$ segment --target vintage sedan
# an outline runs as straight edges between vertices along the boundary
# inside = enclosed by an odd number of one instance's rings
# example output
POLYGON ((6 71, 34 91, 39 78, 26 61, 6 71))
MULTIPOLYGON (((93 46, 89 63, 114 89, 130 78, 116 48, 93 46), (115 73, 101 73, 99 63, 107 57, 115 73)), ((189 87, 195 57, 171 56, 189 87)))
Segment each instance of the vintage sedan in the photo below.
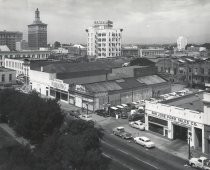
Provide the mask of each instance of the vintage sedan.
POLYGON ((129 122, 129 125, 134 128, 136 128, 140 130, 145 130, 145 124, 139 120, 137 121, 135 121, 129 122))
POLYGON ((154 141, 153 143, 149 138, 143 136, 141 137, 136 137, 134 138, 134 142, 143 146, 147 148, 151 148, 155 147, 154 141))

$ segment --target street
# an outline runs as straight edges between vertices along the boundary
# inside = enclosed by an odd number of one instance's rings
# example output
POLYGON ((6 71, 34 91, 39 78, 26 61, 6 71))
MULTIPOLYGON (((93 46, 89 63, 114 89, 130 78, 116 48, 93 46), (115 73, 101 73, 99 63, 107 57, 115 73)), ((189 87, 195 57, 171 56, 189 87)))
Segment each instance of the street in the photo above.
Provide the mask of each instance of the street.
POLYGON ((164 170, 178 170, 191 169, 190 167, 186 166, 185 166, 187 162, 186 161, 172 155, 166 153, 156 148, 151 149, 147 149, 134 143, 131 141, 124 140, 118 137, 113 135, 106 132, 102 141, 102 148, 103 152, 111 158, 129 169, 138 170, 155 170, 159 169, 164 170))
MULTIPOLYGON (((104 136, 102 142, 101 140, 102 146, 103 155, 111 159, 112 159, 111 166, 113 170, 121 169, 144 170, 158 170, 156 169, 165 170, 180 170, 189 169, 187 170, 193 169, 187 165, 187 161, 157 148, 147 149, 137 144, 132 141, 122 139, 112 134, 112 129, 117 126, 124 125, 128 120, 116 120, 112 118, 105 118, 92 114, 97 126, 104 129, 104 136)), ((62 103, 61 107, 65 110, 71 110, 68 105, 63 105, 62 103)))

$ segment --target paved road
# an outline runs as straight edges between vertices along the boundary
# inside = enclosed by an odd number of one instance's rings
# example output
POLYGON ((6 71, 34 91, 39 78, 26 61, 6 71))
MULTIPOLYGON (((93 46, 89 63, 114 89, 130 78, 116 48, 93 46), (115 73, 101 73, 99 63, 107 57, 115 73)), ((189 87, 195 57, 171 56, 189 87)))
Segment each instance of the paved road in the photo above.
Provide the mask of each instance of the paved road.
POLYGON ((102 149, 105 155, 109 156, 110 158, 119 163, 126 168, 134 170, 158 170, 156 169, 165 170, 183 170, 187 169, 189 170, 193 169, 190 167, 185 167, 186 161, 174 156, 170 154, 168 154, 156 148, 152 149, 147 149, 136 144, 131 141, 124 140, 118 137, 113 135, 106 132, 103 140, 102 141, 102 149))
MULTIPOLYGON (((158 148, 151 149, 147 149, 136 144, 132 142, 129 142, 118 137, 113 135, 112 132, 112 126, 116 126, 118 124, 116 120, 112 123, 110 123, 114 120, 110 119, 108 122, 101 119, 98 123, 100 122, 100 127, 104 128, 104 134, 105 132, 104 138, 102 141, 102 148, 104 155, 112 159, 114 161, 112 161, 110 170, 116 170, 120 169, 124 170, 128 169, 137 170, 154 170, 158 169, 163 170, 186 170, 184 169, 190 170, 193 168, 186 166, 185 166, 187 162, 184 160, 171 154, 158 149, 158 148)), ((62 107, 65 110, 70 110, 66 108, 69 108, 62 107)))

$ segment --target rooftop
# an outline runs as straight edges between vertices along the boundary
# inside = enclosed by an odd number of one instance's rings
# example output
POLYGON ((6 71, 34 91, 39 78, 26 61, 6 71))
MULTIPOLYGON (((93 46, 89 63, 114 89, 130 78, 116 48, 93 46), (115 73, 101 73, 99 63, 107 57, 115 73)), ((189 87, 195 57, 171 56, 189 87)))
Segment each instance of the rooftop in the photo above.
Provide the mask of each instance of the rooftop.
POLYGON ((15 73, 15 70, 10 69, 2 67, 0 67, 0 72, 7 72, 14 71, 15 73))
POLYGON ((180 97, 174 98, 170 100, 163 101, 162 103, 167 104, 169 105, 178 107, 191 110, 201 112, 205 111, 203 110, 204 106, 202 101, 203 97, 203 91, 200 92, 198 92, 190 94, 185 95, 180 97))

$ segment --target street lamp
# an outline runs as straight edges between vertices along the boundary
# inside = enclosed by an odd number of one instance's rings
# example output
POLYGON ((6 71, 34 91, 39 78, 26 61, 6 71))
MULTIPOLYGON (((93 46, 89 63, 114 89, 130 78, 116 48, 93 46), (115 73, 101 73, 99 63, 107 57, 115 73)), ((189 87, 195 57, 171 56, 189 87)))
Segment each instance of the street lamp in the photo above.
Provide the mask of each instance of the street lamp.
POLYGON ((188 148, 188 159, 192 158, 191 157, 190 143, 191 139, 191 132, 189 132, 188 135, 188 142, 189 140, 188 145, 189 143, 188 148))

